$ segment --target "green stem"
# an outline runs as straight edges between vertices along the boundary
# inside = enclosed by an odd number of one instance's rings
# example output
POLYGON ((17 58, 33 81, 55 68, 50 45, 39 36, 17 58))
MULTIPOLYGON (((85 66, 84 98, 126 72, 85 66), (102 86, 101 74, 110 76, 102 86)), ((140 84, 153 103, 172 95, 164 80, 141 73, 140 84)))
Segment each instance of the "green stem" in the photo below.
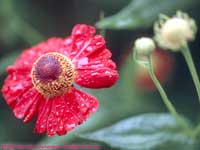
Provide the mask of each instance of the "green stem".
POLYGON ((151 58, 149 58, 148 68, 149 72, 150 75, 152 79, 160 94, 164 103, 166 106, 168 110, 175 118, 179 124, 183 126, 186 130, 186 132, 190 135, 192 135, 190 128, 188 126, 181 116, 178 114, 175 108, 169 99, 166 93, 162 87, 154 72, 152 62, 151 63, 151 58))
POLYGON ((188 66, 190 72, 193 79, 193 81, 195 85, 199 100, 200 103, 200 84, 197 72, 195 68, 195 66, 190 52, 189 48, 187 44, 186 44, 182 47, 181 51, 185 59, 188 66))
MULTIPOLYGON (((184 46, 183 44, 181 51, 185 59, 188 66, 190 72, 193 79, 193 81, 195 85, 196 90, 198 95, 199 101, 200 103, 200 83, 196 69, 191 55, 190 50, 187 44, 185 44, 184 46)), ((196 138, 200 132, 200 125, 199 123, 193 132, 193 137, 196 138)))
POLYGON ((163 101, 165 104, 170 113, 171 113, 176 119, 178 115, 174 107, 168 98, 164 90, 158 80, 156 76, 155 75, 152 64, 151 60, 150 59, 149 68, 148 66, 149 72, 149 73, 152 79, 160 94, 163 100, 163 101))
MULTIPOLYGON (((106 37, 106 33, 105 29, 100 29, 100 34, 104 37, 106 37)), ((101 11, 100 14, 100 21, 104 19, 105 18, 104 15, 104 11, 101 11)))

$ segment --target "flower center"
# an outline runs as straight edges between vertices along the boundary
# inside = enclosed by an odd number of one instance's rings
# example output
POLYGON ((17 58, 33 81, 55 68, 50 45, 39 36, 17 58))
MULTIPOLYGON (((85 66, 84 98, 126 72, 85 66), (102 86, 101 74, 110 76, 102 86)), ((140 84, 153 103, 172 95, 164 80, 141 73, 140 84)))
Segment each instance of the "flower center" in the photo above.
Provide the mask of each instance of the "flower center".
POLYGON ((34 86, 40 93, 46 97, 52 97, 61 95, 69 89, 72 85, 74 81, 75 75, 75 70, 74 66, 69 58, 64 55, 54 52, 50 52, 52 53, 47 53, 38 58, 34 64, 31 72, 32 82, 34 86))

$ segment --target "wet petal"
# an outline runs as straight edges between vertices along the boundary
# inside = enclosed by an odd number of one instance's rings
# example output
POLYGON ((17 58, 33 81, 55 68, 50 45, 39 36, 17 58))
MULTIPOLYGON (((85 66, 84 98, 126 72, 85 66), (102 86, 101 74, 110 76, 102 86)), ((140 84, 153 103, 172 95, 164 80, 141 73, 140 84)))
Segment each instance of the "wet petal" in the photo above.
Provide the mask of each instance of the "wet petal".
POLYGON ((81 122, 78 123, 80 123, 86 120, 87 118, 90 114, 95 112, 98 106, 98 102, 96 98, 95 97, 84 92, 75 88, 71 88, 69 92, 64 95, 64 98, 68 107, 70 110, 71 111, 76 114, 78 118, 79 118, 81 122))
POLYGON ((101 68, 103 68, 114 69, 112 70, 116 69, 116 65, 112 60, 108 60, 104 59, 105 60, 97 60, 90 62, 86 64, 82 63, 78 64, 76 68, 78 71, 83 70, 95 70, 101 68))
POLYGON ((40 106, 38 112, 37 121, 36 119, 36 124, 34 132, 37 133, 44 133, 47 129, 47 121, 52 108, 52 102, 51 100, 47 100, 43 99, 40 103, 40 106))
POLYGON ((81 86, 88 88, 104 88, 112 86, 116 82, 119 77, 119 76, 116 70, 115 71, 116 65, 110 60, 104 60, 100 61, 95 61, 85 65, 79 65, 77 69, 76 83, 80 85, 81 86))
POLYGON ((32 87, 32 83, 30 77, 25 76, 21 74, 11 74, 13 75, 8 75, 8 76, 5 81, 3 86, 2 91, 4 97, 8 105, 12 108, 14 108, 17 102, 19 96, 26 92, 28 90, 32 87))
POLYGON ((91 113, 95 112, 98 106, 98 102, 95 97, 92 96, 74 88, 73 88, 63 96, 61 97, 56 97, 49 100, 52 101, 52 108, 47 121, 47 134, 48 136, 52 136, 57 133, 58 135, 62 135, 66 134, 66 133, 82 123, 86 120, 91 113))
MULTIPOLYGON (((103 49, 101 50, 105 49, 105 42, 102 36, 101 35, 97 35, 95 36, 90 38, 90 39, 83 41, 82 42, 82 46, 73 48, 74 49, 76 50, 76 53, 72 60, 78 61, 78 59, 85 57, 87 57, 93 53, 97 51, 103 49)), ((77 45, 77 41, 76 41, 73 43, 77 45)))
POLYGON ((37 98, 39 94, 34 88, 29 89, 27 92, 26 92, 22 94, 22 95, 17 98, 17 102, 15 108, 14 107, 13 111, 16 117, 20 119, 24 117, 25 115, 29 110, 29 109, 34 102, 37 101, 37 98))
POLYGON ((73 29, 71 36, 65 40, 66 47, 70 48, 68 51, 69 56, 73 61, 75 64, 80 59, 84 57, 86 57, 90 55, 96 51, 105 49, 105 42, 104 38, 100 35, 94 35, 96 31, 94 27, 85 25, 83 24, 78 24, 80 25, 76 25, 73 29))
POLYGON ((76 114, 75 114, 69 110, 68 106, 66 105, 66 101, 63 99, 59 97, 55 98, 53 98, 52 101, 53 101, 52 108, 51 112, 48 118, 47 127, 47 135, 50 136, 51 136, 57 133, 60 135, 66 134, 66 133, 74 128, 78 125, 79 119, 80 118, 77 118, 76 114))
POLYGON ((28 111, 25 115, 24 122, 26 123, 30 121, 36 113, 38 109, 40 101, 41 101, 43 97, 40 95, 38 95, 35 99, 35 100, 30 107, 28 111))
POLYGON ((112 54, 109 50, 105 48, 106 49, 100 49, 89 55, 88 56, 88 57, 90 61, 91 62, 96 60, 100 60, 107 59, 111 58, 112 54))

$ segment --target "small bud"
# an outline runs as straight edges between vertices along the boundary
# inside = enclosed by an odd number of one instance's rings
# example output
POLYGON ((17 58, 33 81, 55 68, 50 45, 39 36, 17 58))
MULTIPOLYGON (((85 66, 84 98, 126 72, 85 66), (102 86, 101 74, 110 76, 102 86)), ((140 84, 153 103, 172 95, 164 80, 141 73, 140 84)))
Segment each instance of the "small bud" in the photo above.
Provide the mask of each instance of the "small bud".
POLYGON ((155 24, 154 28, 155 34, 155 38, 161 48, 170 49, 174 51, 178 51, 183 45, 189 41, 193 40, 195 37, 196 29, 196 25, 193 19, 189 18, 187 14, 181 12, 177 12, 176 16, 175 16, 171 18, 164 17, 166 18, 160 18, 160 20, 159 22, 155 24))
POLYGON ((155 49, 155 45, 154 41, 151 38, 143 37, 141 38, 140 38, 135 41, 134 50, 134 58, 136 61, 137 62, 140 64, 145 64, 149 63, 149 59, 148 61, 150 55, 152 54, 155 49))
POLYGON ((134 51, 135 50, 136 50, 138 55, 148 56, 155 50, 155 46, 154 42, 151 38, 143 37, 138 39, 135 41, 134 51))

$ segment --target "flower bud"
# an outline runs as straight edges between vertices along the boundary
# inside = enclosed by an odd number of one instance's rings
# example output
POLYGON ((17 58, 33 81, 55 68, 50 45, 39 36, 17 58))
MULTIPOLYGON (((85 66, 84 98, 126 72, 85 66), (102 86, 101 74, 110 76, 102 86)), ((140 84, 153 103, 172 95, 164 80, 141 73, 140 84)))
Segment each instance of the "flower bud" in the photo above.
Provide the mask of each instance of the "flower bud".
POLYGON ((138 39, 135 41, 135 43, 134 50, 136 51, 138 55, 147 56, 148 56, 155 50, 155 46, 154 42, 151 38, 143 37, 138 39))
POLYGON ((189 18, 187 14, 181 12, 177 12, 177 15, 171 18, 165 18, 164 22, 163 23, 163 18, 160 18, 160 21, 154 26, 155 34, 155 38, 158 43, 160 47, 173 50, 174 51, 178 51, 185 43, 194 39, 195 37, 196 29, 196 25, 193 19, 189 18))
POLYGON ((137 63, 142 64, 148 64, 149 62, 149 57, 155 49, 155 44, 154 42, 151 38, 143 37, 141 38, 140 38, 135 41, 134 50, 134 58, 137 63))

